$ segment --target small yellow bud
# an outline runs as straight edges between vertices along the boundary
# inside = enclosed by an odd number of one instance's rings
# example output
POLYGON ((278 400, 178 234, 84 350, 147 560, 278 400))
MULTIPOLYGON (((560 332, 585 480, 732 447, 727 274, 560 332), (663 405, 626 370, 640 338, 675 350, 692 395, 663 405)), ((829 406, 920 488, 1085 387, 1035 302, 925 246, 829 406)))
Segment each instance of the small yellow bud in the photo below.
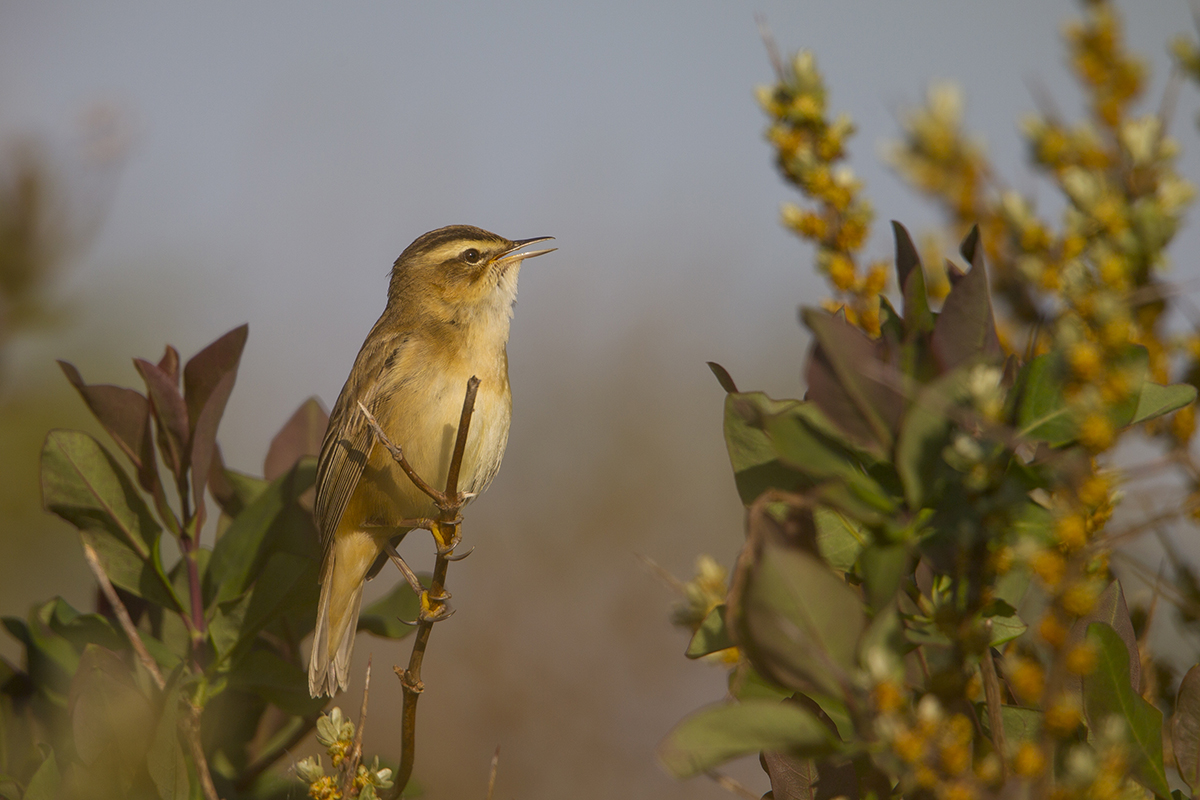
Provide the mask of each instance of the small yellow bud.
POLYGON ((1054 588, 1061 582, 1066 566, 1062 556, 1055 552, 1048 550, 1041 550, 1030 559, 1030 567, 1034 572, 1047 586, 1054 588))
POLYGON ((1109 481, 1101 475, 1092 475, 1085 480, 1078 489, 1078 496, 1081 502, 1090 507, 1095 508, 1108 502, 1110 493, 1109 481))
POLYGON ((1040 701, 1044 690, 1044 672, 1041 666, 1034 661, 1022 658, 1017 660, 1014 666, 1007 673, 1012 686, 1019 699, 1030 705, 1034 705, 1040 701))
POLYGON ((1081 720, 1078 704, 1072 699, 1065 696, 1061 696, 1050 704, 1045 711, 1044 721, 1047 730, 1052 733, 1061 737, 1069 736, 1077 730, 1081 720))
POLYGON ((1191 440, 1196 428, 1195 405, 1190 405, 1181 409, 1175 413, 1170 422, 1172 435, 1180 442, 1186 442, 1191 440))
POLYGON ((893 749, 900 758, 906 762, 912 764, 920 760, 925 750, 926 738, 914 730, 904 730, 893 740, 893 749))
POLYGON ((840 291, 849 291, 855 284, 855 266, 844 254, 836 253, 830 258, 828 268, 830 279, 834 286, 840 291))
POLYGON ((977 793, 973 785, 968 780, 959 780, 951 782, 939 784, 936 793, 938 800, 975 800, 977 793))
POLYGON ((1095 670, 1097 662, 1097 654, 1094 647, 1090 643, 1084 642, 1075 646, 1068 652, 1065 663, 1068 670, 1073 674, 1081 676, 1089 675, 1095 670))
POLYGON ((1103 357, 1099 347, 1094 343, 1087 341, 1077 343, 1068 351, 1068 360, 1072 369, 1076 376, 1085 381, 1092 381, 1098 376, 1103 366, 1103 357))
POLYGON ((1087 528, 1085 519, 1077 514, 1070 514, 1059 519, 1056 524, 1055 530, 1057 538, 1062 547, 1069 552, 1073 552, 1083 547, 1087 542, 1087 528))
POLYGON ((1112 446, 1115 436, 1115 431, 1109 419, 1103 414, 1093 412, 1086 415, 1079 426, 1079 437, 1080 443, 1093 452, 1101 452, 1112 446))
POLYGON ((1034 742, 1026 741, 1020 744, 1013 760, 1013 770, 1019 775, 1026 778, 1033 778, 1041 775, 1045 768, 1045 757, 1041 749, 1034 742))
POLYGON ((1098 593, 1094 582, 1086 581, 1073 583, 1067 587, 1060 598, 1060 602, 1064 610, 1072 616, 1083 616, 1091 612, 1094 608, 1098 593))
POLYGON ((904 696, 900 688, 894 681, 884 680, 876 685, 873 692, 876 708, 882 713, 889 713, 899 710, 904 704, 904 696))
POLYGON ((932 789, 938 785, 939 781, 939 777, 936 771, 923 764, 918 764, 914 770, 914 776, 919 786, 926 789, 932 789))
POLYGON ((1007 546, 1003 546, 991 553, 989 560, 992 571, 997 575, 1004 575, 1010 571, 1014 562, 1014 553, 1012 548, 1007 546))
POLYGON ((1054 612, 1049 612, 1044 616, 1039 624, 1038 631, 1039 635, 1046 643, 1055 648, 1062 646, 1066 639, 1068 631, 1066 627, 1054 612))

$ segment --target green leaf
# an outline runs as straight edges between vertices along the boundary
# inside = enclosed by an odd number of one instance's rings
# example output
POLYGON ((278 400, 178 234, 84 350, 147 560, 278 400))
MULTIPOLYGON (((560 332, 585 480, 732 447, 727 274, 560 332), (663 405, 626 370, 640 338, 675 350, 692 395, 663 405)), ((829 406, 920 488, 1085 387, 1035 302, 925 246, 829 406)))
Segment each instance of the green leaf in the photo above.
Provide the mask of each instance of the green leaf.
POLYGON ((54 430, 49 433, 42 450, 41 481, 44 507, 77 527, 85 538, 94 545, 109 577, 115 585, 160 605, 178 610, 180 606, 153 553, 162 531, 137 489, 113 456, 91 436, 80 431, 54 430))
POLYGON ((1058 354, 1053 352, 1034 357, 1020 371, 1013 391, 1018 398, 1016 412, 1016 425, 1019 435, 1027 438, 1044 440, 1054 448, 1073 442, 1077 435, 1077 427, 1062 392, 1065 379, 1065 370, 1058 354))
POLYGON ((282 549, 283 539, 288 539, 288 552, 308 555, 315 560, 317 556, 317 537, 309 514, 301 510, 296 501, 315 481, 315 461, 306 458, 272 483, 236 516, 214 546, 204 583, 206 603, 223 603, 242 595, 265 567, 266 558, 275 550, 282 549))
POLYGON ((816 538, 818 550, 823 559, 833 568, 843 572, 849 572, 854 566, 865 545, 866 537, 859 525, 838 511, 819 505, 812 513, 816 527, 816 538))
POLYGON ((301 667, 281 658, 271 650, 260 648, 249 652, 230 675, 230 686, 257 694, 271 704, 294 716, 305 717, 318 713, 328 701, 328 697, 311 698, 308 690, 307 675, 301 667))
POLYGON ((1090 623, 1102 622, 1110 626, 1118 634, 1125 646, 1128 656, 1130 684, 1135 693, 1140 693, 1141 681, 1141 665, 1137 639, 1120 582, 1114 578, 1097 600, 1091 612, 1077 621, 1072 627, 1070 637, 1075 640, 1083 638, 1090 623))
POLYGON ((864 583, 866 597, 870 608, 874 610, 882 609, 892 601, 904 578, 909 572, 909 550, 904 544, 887 544, 871 543, 863 550, 858 561, 858 569, 864 583))
MULTIPOLYGON (((1018 745, 1024 741, 1036 741, 1041 728, 1043 716, 1042 712, 1034 709, 1007 705, 1001 705, 1001 720, 1005 735, 1006 742, 1010 750, 1015 752, 1018 745)), ((981 719, 987 723, 987 714, 980 714, 981 719)))
MULTIPOLYGON (((391 591, 364 609, 360 615, 357 630, 366 631, 374 635, 390 639, 402 639, 413 633, 417 629, 411 624, 404 624, 403 620, 410 623, 416 619, 419 609, 419 600, 406 581, 400 581, 391 591)), ((430 576, 423 573, 418 575, 423 585, 429 586, 430 576)))
POLYGON ((240 597, 216 604, 208 620, 208 634, 219 660, 225 660, 243 639, 243 629, 246 617, 252 598, 252 593, 248 591, 240 597))
POLYGON ((106 771, 113 770, 129 781, 138 770, 150 745, 152 734, 150 703, 137 687, 132 674, 119 654, 96 645, 90 645, 84 649, 71 686, 70 714, 75 750, 84 765, 94 766, 103 758, 106 771))
POLYGON ((245 508, 261 495, 264 490, 270 485, 270 481, 223 467, 219 447, 214 456, 214 466, 210 474, 208 484, 209 490, 224 514, 231 518, 240 515, 245 508))
POLYGON ((23 800, 59 800, 59 790, 61 779, 54 752, 50 750, 31 778, 25 792, 23 800))
POLYGON ((180 693, 177 685, 171 687, 163 699, 163 706, 146 759, 149 774, 160 796, 165 799, 189 797, 190 782, 187 762, 180 739, 179 727, 180 693))
POLYGON ((775 702, 781 702, 791 696, 794 692, 770 681, 757 672, 749 662, 741 660, 730 673, 729 682, 729 695, 738 700, 771 700, 775 702))
POLYGON ((913 404, 909 408, 902 421, 895 454, 896 469, 904 489, 905 497, 910 508, 919 509, 928 506, 938 494, 939 487, 935 486, 935 481, 944 463, 943 454, 954 425, 947 412, 963 398, 969 374, 967 370, 956 370, 919 389, 913 404))
POLYGON ((1180 774, 1194 794, 1200 785, 1200 664, 1190 668, 1181 682, 1171 723, 1171 733, 1175 759, 1180 774))
POLYGON ((911 649, 904 636, 904 627, 894 602, 881 609, 872 620, 864 632, 860 645, 860 662, 868 668, 873 675, 885 674, 897 682, 903 682, 905 674, 904 658, 911 649))
POLYGON ((284 552, 276 552, 271 555, 248 595, 242 598, 217 604, 211 618, 211 625, 216 628, 211 635, 221 657, 213 666, 219 666, 227 657, 237 659, 241 653, 247 650, 261 630, 278 618, 283 611, 304 605, 307 613, 315 618, 317 594, 317 563, 311 559, 284 552))
POLYGON ((989 618, 992 625, 992 633, 990 645, 996 647, 1005 644, 1018 638, 1026 632, 1027 626, 1017 614, 993 616, 989 618))
POLYGON ((734 758, 762 751, 789 752, 801 755, 821 755, 834 751, 836 743, 828 728, 811 713, 794 704, 752 700, 747 702, 711 706, 688 716, 675 727, 658 748, 658 759, 675 778, 682 779, 706 772, 734 758))
POLYGON ((690 641, 685 654, 687 658, 695 659, 735 646, 726 628, 725 619, 726 605, 720 604, 711 610, 702 622, 690 641))
POLYGON ((734 640, 743 648, 753 665, 765 676, 783 686, 843 697, 856 660, 859 638, 865 626, 865 616, 857 594, 822 561, 800 550, 786 548, 770 541, 749 542, 741 557, 730 596, 734 640))
POLYGON ((776 488, 788 491, 795 490, 802 479, 800 475, 780 462, 774 446, 761 427, 763 419, 769 414, 800 405, 800 400, 774 401, 762 393, 727 394, 724 409, 724 434, 738 492, 743 504, 749 506, 766 490, 776 488))
POLYGON ((1134 425, 1169 413, 1195 402, 1197 394, 1196 387, 1189 384, 1176 384, 1164 386, 1146 380, 1143 385, 1134 414, 1129 424, 1134 425))
POLYGON ((1129 759, 1134 777, 1146 788, 1165 798, 1170 796, 1163 765, 1162 726, 1162 713, 1132 689, 1130 682, 1129 655, 1125 644, 1115 630, 1108 624, 1097 622, 1087 626, 1087 639, 1096 649, 1098 660, 1096 670, 1083 681, 1084 704, 1090 730, 1095 732, 1113 715, 1123 721, 1129 759))

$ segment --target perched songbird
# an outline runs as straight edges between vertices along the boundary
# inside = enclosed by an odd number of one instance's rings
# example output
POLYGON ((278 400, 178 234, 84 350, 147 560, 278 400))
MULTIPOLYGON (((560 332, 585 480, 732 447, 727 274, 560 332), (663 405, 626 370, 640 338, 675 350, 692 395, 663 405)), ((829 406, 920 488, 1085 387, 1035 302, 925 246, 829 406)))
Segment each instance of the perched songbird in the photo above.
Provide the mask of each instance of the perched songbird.
POLYGON ((367 408, 420 477, 439 490, 445 486, 468 378, 475 375, 480 381, 459 478, 460 491, 479 494, 498 471, 507 441, 512 411, 506 348, 521 261, 552 250, 520 251, 551 236, 512 241, 476 227, 457 225, 420 235, 399 257, 392 268, 386 308, 367 337, 331 413, 317 467, 315 513, 323 544, 319 602, 309 673, 311 695, 332 694, 348 686, 348 672, 365 580, 374 574, 389 542, 407 532, 400 521, 436 517, 434 502, 410 481, 383 446, 375 442, 359 403, 367 408))

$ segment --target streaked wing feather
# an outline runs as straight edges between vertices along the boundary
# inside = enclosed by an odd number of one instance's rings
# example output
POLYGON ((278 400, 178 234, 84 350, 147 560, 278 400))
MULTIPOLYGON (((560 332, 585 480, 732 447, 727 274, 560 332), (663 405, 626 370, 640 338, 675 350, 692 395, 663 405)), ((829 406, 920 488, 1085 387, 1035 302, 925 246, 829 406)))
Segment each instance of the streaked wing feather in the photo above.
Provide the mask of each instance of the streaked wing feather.
POLYGON ((352 376, 357 375, 357 380, 348 380, 334 406, 319 457, 316 484, 315 513, 322 539, 323 560, 332 543, 334 534, 371 454, 374 443, 370 429, 358 406, 359 398, 375 414, 376 387, 388 355, 404 344, 405 337, 391 336, 372 342, 373 336, 369 336, 358 356, 352 376))

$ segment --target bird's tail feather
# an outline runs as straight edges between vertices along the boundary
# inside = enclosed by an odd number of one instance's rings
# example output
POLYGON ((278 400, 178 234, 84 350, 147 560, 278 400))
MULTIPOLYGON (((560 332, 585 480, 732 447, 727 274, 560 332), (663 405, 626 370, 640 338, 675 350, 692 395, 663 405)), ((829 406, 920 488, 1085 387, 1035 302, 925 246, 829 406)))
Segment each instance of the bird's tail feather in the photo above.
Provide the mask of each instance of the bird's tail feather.
POLYGON ((365 575, 374 558, 364 559, 358 551, 362 543, 338 541, 328 555, 326 567, 322 570, 318 612, 309 667, 309 690, 311 696, 333 695, 349 685, 349 669, 362 598, 365 575))

